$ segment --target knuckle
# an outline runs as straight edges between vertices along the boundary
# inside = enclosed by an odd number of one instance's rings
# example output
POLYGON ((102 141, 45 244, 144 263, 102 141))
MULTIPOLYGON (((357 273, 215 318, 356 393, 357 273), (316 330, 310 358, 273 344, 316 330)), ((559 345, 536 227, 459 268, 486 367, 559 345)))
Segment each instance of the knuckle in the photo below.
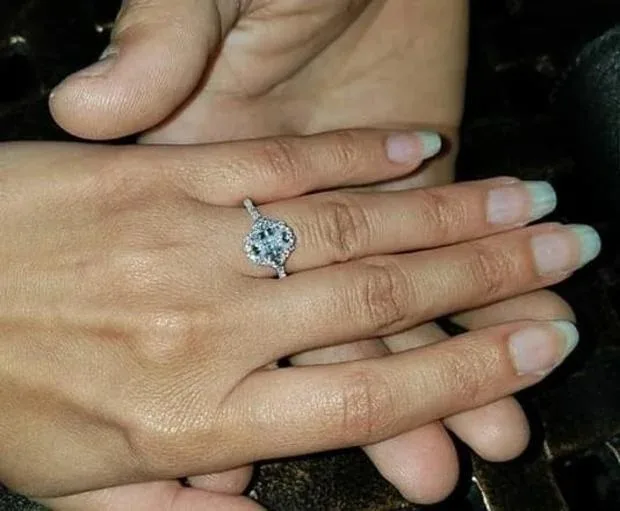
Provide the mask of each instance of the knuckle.
POLYGON ((350 260, 363 251, 368 246, 371 236, 371 229, 370 222, 364 209, 349 196, 342 193, 332 193, 327 201, 320 204, 317 225, 320 233, 321 245, 327 245, 336 261, 343 262, 350 260))
POLYGON ((138 350, 142 365, 147 365, 152 368, 165 368, 191 358, 195 359, 200 350, 199 340, 202 329, 196 318, 190 313, 176 311, 172 312, 159 313, 153 316, 143 318, 138 350))
POLYGON ((359 137, 351 130, 343 130, 333 134, 334 138, 331 151, 331 156, 332 160, 329 164, 338 170, 341 175, 345 176, 349 173, 354 173, 356 168, 358 168, 360 163, 364 160, 364 147, 360 142, 359 137))
POLYGON ((363 263, 363 277, 358 287, 358 298, 356 306, 361 312, 363 320, 375 332, 390 331, 397 325, 406 319, 408 309, 409 293, 406 284, 407 280, 398 266, 393 262, 378 260, 373 263, 363 263))
POLYGON ((503 295, 507 292, 512 282, 511 277, 517 274, 518 269, 515 264, 513 257, 500 247, 492 247, 488 243, 480 242, 472 242, 468 246, 470 252, 469 257, 470 262, 468 269, 474 282, 476 289, 480 290, 486 301, 503 295))
POLYGON ((276 181, 279 186, 287 188, 295 186, 303 176, 304 162, 299 150, 296 145, 293 139, 277 138, 269 141, 260 148, 261 160, 264 164, 267 172, 266 181, 271 182, 276 181))
POLYGON ((347 376, 340 390, 341 394, 338 400, 339 405, 340 429, 343 440, 348 441, 355 439, 356 443, 367 444, 382 438, 387 434, 396 421, 396 411, 392 391, 387 381, 376 372, 365 369, 356 372, 347 376))
POLYGON ((418 215, 421 221, 421 224, 425 226, 425 232, 434 240, 442 241, 450 239, 452 234, 461 230, 466 216, 464 210, 463 205, 453 198, 449 198, 442 194, 429 190, 418 190, 416 194, 419 210, 418 215))
POLYGON ((454 373, 455 385, 455 391, 454 396, 459 406, 465 405, 465 407, 474 407, 480 402, 482 391, 478 379, 474 378, 463 371, 461 366, 459 372, 454 373))
POLYGON ((492 381, 496 371, 497 361, 488 353, 482 353, 474 347, 462 345, 459 349, 444 355, 443 364, 443 384, 447 394, 454 399, 455 406, 461 409, 468 408, 484 403, 489 390, 497 387, 497 382, 492 381))

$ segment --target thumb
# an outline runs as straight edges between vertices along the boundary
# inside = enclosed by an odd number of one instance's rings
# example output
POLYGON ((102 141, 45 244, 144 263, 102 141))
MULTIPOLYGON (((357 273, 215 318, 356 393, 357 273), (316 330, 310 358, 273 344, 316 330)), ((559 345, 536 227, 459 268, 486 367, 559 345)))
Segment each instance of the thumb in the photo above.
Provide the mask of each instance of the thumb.
POLYGON ((167 117, 189 97, 203 75, 210 53, 216 49, 224 33, 229 30, 237 16, 240 3, 220 0, 125 0, 117 19, 110 44, 98 62, 66 79, 51 93, 50 104, 52 115, 62 128, 79 137, 101 140, 126 136, 153 127, 167 117))

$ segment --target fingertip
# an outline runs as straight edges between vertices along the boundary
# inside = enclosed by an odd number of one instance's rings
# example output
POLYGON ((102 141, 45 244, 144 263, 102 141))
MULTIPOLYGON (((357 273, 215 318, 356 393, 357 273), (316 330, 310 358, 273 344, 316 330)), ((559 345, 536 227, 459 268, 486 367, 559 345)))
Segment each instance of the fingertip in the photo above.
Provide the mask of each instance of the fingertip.
POLYGON ((507 398, 477 409, 466 411, 446 419, 444 423, 451 430, 475 452, 482 458, 491 462, 505 462, 515 459, 525 451, 530 441, 530 430, 527 418, 518 402, 513 398, 507 398))
POLYGON ((394 485, 405 499, 413 503, 424 505, 435 504, 444 500, 454 491, 458 482, 459 468, 457 453, 453 443, 440 423, 433 423, 365 448, 366 452, 384 478, 394 485))

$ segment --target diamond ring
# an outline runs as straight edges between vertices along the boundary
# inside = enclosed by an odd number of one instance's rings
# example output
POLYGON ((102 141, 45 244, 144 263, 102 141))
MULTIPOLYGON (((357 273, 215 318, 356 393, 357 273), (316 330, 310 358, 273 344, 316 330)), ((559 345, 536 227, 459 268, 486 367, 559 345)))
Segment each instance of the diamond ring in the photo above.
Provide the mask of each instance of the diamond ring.
POLYGON ((253 223, 251 230, 245 238, 244 245, 244 250, 248 258, 256 265, 271 267, 276 270, 278 278, 283 278, 287 276, 284 266, 288 258, 296 248, 296 237, 294 232, 285 222, 263 216, 250 199, 246 199, 243 203, 246 209, 251 216, 253 223))

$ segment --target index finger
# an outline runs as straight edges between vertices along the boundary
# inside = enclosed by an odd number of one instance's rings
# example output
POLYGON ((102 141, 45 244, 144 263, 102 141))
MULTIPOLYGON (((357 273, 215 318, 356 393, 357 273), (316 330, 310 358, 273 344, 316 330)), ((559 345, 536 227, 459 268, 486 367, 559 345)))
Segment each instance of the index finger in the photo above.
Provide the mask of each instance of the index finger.
POLYGON ((420 166, 423 161, 436 155, 441 150, 441 139, 437 134, 425 132, 399 132, 375 130, 346 130, 303 137, 282 137, 199 146, 135 148, 136 154, 145 158, 168 177, 170 183, 195 199, 212 205, 240 206, 244 199, 250 198, 258 204, 303 195, 315 191, 387 181, 408 174, 420 166))

